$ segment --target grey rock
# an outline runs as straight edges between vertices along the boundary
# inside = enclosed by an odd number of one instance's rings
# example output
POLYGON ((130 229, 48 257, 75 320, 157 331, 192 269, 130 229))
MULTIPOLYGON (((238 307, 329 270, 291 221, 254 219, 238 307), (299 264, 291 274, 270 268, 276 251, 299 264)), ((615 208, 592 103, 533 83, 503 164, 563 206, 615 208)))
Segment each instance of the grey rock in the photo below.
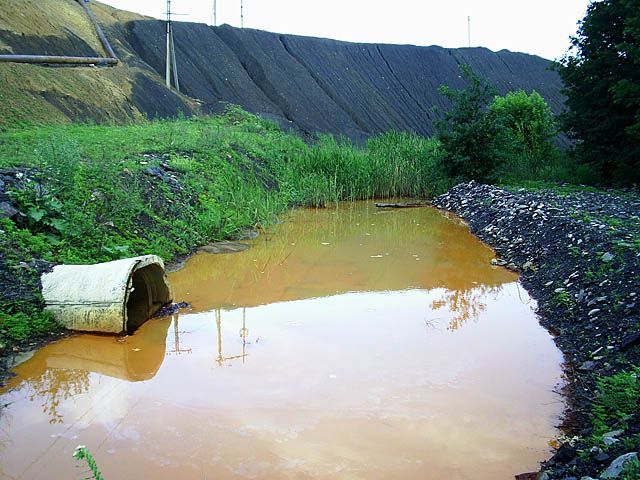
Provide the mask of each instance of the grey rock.
POLYGON ((199 251, 208 253, 217 254, 224 254, 241 252, 250 248, 250 245, 242 243, 235 242, 223 241, 209 244, 204 246, 199 249, 199 251))
POLYGON ((596 365, 597 364, 593 361, 589 360, 584 362, 583 362, 578 369, 582 371, 589 371, 594 369, 596 365))
POLYGON ((19 213, 19 211, 10 204, 12 203, 6 202, 0 202, 0 218, 11 218, 13 217, 19 213))
POLYGON ((603 443, 608 446, 612 445, 620 440, 617 438, 624 431, 620 430, 614 430, 616 431, 611 431, 606 433, 602 435, 603 443))
POLYGON ((600 475, 600 479, 606 480, 607 479, 613 479, 618 478, 628 462, 638 459, 638 452, 629 452, 629 453, 622 455, 615 459, 605 471, 600 475))
POLYGON ((614 256, 609 252, 607 252, 602 255, 601 260, 604 262, 610 262, 613 260, 614 256))
POLYGON ((151 166, 144 169, 144 173, 148 175, 157 177, 163 179, 165 179, 164 178, 166 174, 163 169, 157 166, 151 166))
POLYGON ((254 229, 248 228, 243 230, 237 235, 236 239, 239 240, 252 240, 258 237, 260 233, 257 229, 254 229))

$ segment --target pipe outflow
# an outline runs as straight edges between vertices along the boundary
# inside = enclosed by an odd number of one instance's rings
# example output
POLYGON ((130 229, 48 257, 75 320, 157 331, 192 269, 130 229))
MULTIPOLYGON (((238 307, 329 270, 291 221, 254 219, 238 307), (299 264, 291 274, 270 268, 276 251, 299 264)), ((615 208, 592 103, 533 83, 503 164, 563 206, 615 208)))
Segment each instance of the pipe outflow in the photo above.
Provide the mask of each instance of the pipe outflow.
POLYGON ((35 64, 85 65, 102 65, 113 66, 119 63, 116 55, 98 22, 94 14, 88 6, 88 0, 75 0, 80 4, 92 23, 100 40, 107 57, 87 57, 65 56, 37 55, 0 55, 0 62, 28 63, 35 64))
POLYGON ((42 290, 46 310, 52 312, 56 319, 66 328, 74 330, 120 334, 132 332, 152 316, 163 306, 171 302, 172 298, 169 284, 165 275, 164 264, 159 257, 152 255, 138 257, 91 265, 59 265, 41 276, 42 290))

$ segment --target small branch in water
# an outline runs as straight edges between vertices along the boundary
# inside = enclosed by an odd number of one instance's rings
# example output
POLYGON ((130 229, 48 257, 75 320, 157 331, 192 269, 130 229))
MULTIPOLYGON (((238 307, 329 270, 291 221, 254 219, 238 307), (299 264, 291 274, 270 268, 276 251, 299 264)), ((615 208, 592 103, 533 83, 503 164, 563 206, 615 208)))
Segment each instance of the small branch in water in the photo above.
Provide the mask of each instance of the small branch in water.
POLYGON ((416 202, 414 203, 375 203, 374 205, 379 208, 408 208, 425 207, 430 205, 424 202, 416 202))

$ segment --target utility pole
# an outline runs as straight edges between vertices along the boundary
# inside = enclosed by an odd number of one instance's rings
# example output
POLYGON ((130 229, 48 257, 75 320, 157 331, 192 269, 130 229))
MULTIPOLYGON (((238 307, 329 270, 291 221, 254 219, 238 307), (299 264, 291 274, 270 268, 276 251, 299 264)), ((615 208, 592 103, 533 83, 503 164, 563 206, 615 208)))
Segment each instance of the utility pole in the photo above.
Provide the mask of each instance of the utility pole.
POLYGON ((217 0, 213 0, 212 11, 212 20, 213 26, 217 26, 217 0))
POLYGON ((471 48, 471 18, 472 17, 468 16, 468 47, 471 48))
POLYGON ((241 24, 241 28, 244 28, 244 15, 243 0, 240 0, 240 14, 241 24))
POLYGON ((171 89, 171 75, 173 70, 174 85, 176 90, 180 91, 179 85, 177 67, 175 52, 175 48, 172 23, 171 18, 171 0, 167 0, 166 25, 166 59, 165 82, 167 87, 171 89))

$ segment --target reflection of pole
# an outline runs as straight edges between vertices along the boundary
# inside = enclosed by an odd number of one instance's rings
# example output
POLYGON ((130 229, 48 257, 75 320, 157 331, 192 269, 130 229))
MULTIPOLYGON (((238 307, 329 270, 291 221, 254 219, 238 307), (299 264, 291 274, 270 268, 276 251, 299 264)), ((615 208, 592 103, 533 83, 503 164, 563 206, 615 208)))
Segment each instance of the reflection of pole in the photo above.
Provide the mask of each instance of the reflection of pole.
POLYGON ((220 309, 217 309, 216 312, 217 336, 218 334, 218 355, 216 360, 219 366, 221 366, 224 359, 222 355, 222 346, 221 323, 221 316, 220 309))
POLYGON ((216 362, 218 366, 222 366, 225 360, 232 360, 242 358, 244 364, 244 360, 247 355, 246 350, 246 339, 248 334, 248 330, 246 327, 246 309, 243 309, 243 326, 240 331, 240 336, 242 340, 243 344, 242 354, 238 355, 225 357, 222 352, 222 343, 221 320, 221 310, 217 309, 215 312, 216 317, 216 321, 218 340, 218 354, 216 358, 216 362))
POLYGON ((180 348, 179 325, 179 314, 174 314, 172 318, 174 329, 174 348, 167 353, 174 353, 178 354, 183 353, 191 353, 193 349, 189 348, 180 348))
POLYGON ((240 337, 242 340, 242 353, 243 363, 245 363, 246 349, 246 340, 248 336, 248 330, 246 327, 246 308, 243 308, 243 325, 241 330, 240 331, 240 337))

